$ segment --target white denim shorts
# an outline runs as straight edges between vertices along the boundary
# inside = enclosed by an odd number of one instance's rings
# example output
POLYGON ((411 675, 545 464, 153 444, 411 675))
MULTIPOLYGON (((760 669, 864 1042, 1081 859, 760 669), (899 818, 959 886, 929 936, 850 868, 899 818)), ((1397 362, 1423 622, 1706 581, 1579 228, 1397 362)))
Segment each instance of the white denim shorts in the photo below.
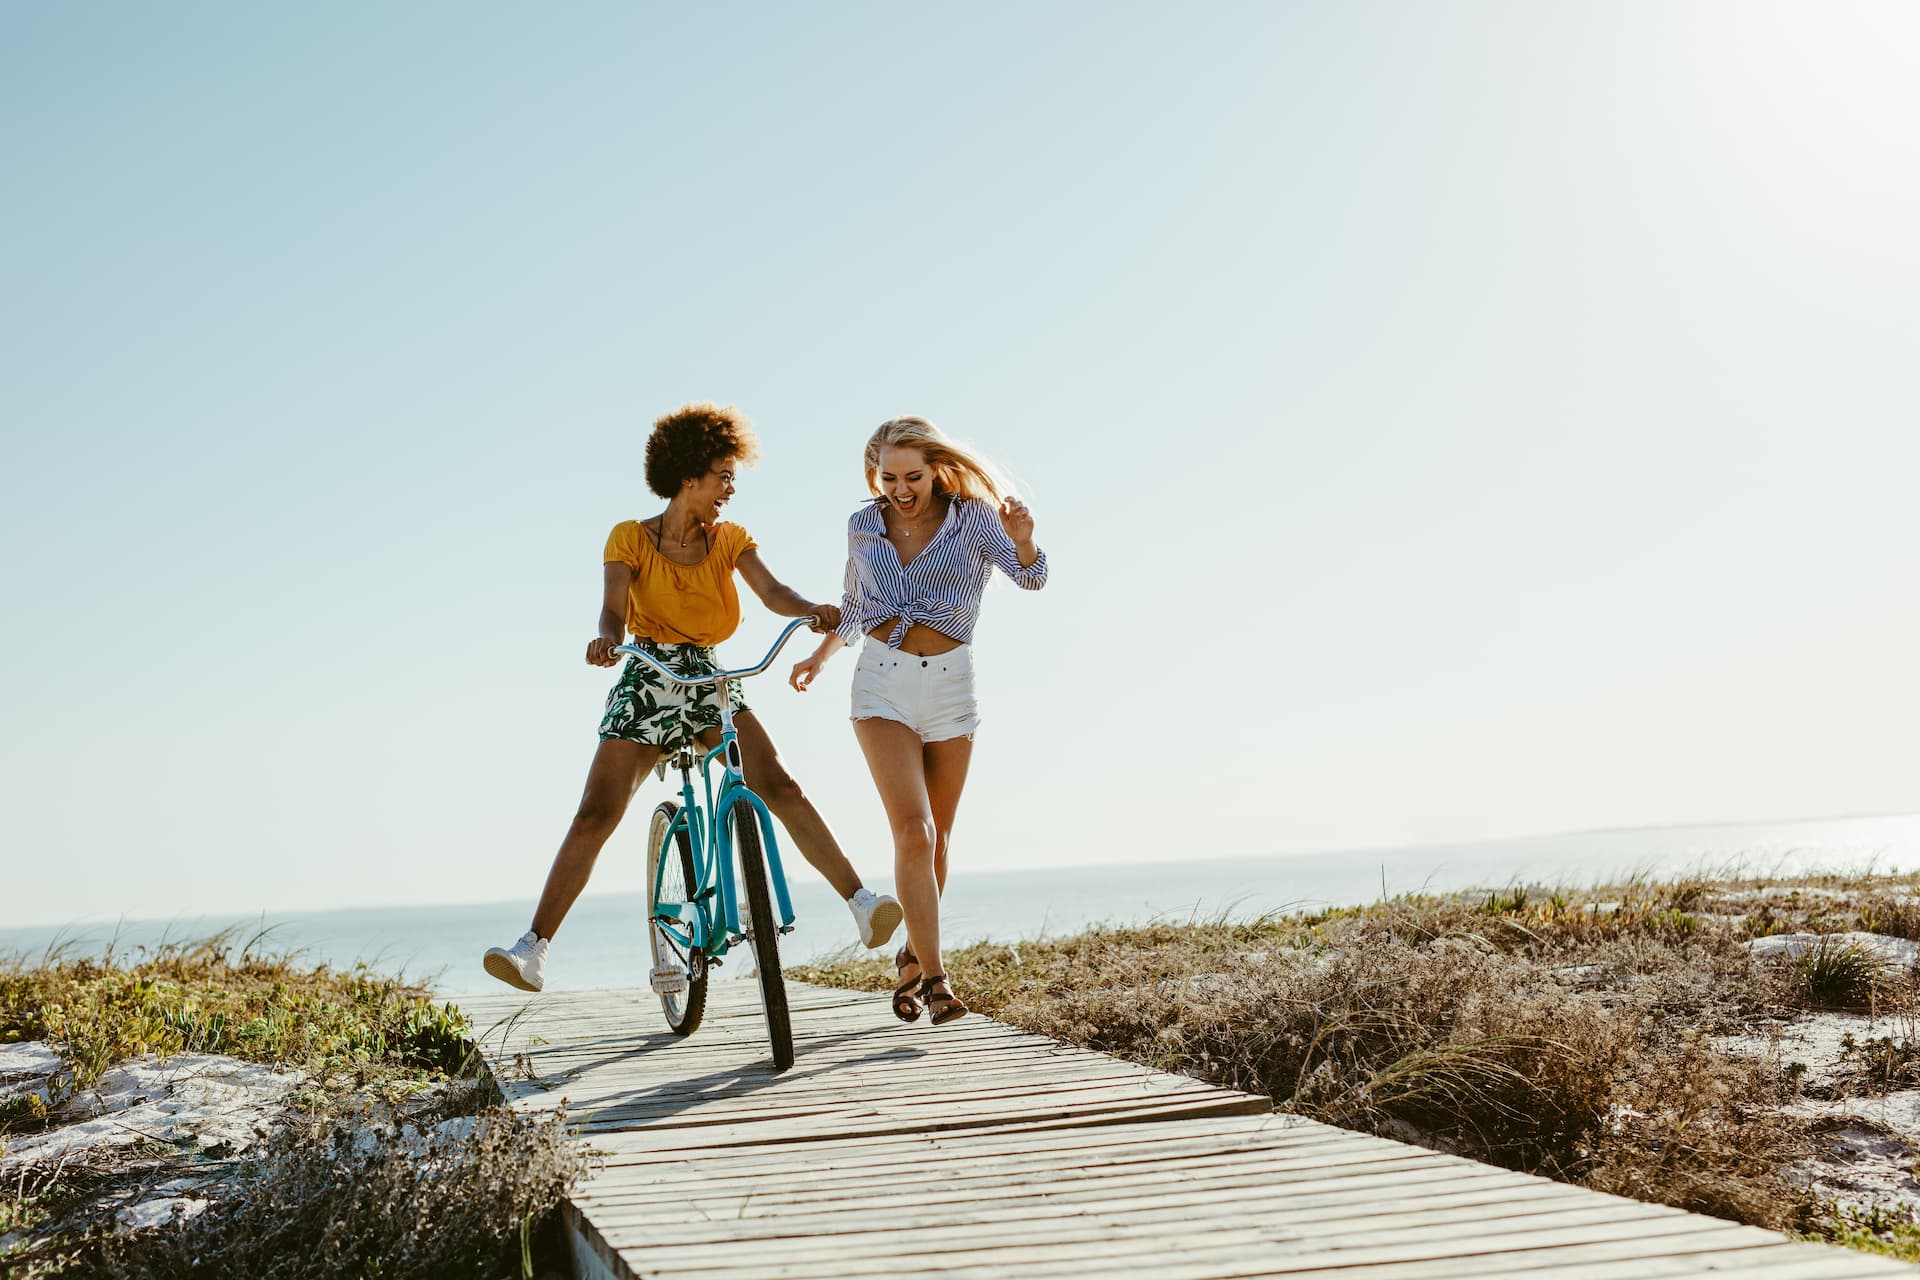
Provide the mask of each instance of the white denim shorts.
POLYGON ((899 722, 914 730, 925 743, 972 736, 979 723, 974 688, 972 648, 965 644, 948 652, 927 657, 905 653, 869 637, 860 653, 851 684, 851 719, 881 718, 899 722))

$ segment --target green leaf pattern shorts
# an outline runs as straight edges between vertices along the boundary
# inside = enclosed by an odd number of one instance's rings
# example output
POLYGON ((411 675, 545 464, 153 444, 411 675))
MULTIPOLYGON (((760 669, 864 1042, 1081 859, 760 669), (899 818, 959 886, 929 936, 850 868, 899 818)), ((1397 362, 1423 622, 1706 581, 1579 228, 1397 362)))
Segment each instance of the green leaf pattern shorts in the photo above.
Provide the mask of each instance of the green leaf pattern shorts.
MULTIPOLYGON (((713 685, 690 687, 670 682, 641 660, 630 656, 623 671, 610 691, 599 730, 600 740, 622 740, 671 750, 700 730, 720 727, 720 715, 713 685)), ((703 675, 722 669, 711 646, 661 643, 638 638, 630 642, 682 676, 703 675)), ((740 693, 740 681, 729 681, 729 701, 735 713, 750 710, 740 693)))

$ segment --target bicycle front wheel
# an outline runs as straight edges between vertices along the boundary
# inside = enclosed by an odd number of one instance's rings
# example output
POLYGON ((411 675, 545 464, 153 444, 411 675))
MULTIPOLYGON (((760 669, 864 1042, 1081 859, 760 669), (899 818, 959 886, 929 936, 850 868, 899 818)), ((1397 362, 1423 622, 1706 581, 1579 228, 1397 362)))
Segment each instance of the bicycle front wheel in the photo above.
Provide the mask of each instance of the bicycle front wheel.
POLYGON ((690 946, 682 931, 673 931, 654 918, 654 909, 659 902, 678 904, 691 902, 698 883, 688 833, 684 828, 672 831, 680 806, 672 802, 663 802, 653 811, 648 838, 648 937, 653 970, 651 980, 670 1028, 678 1035, 689 1035, 700 1026, 707 994, 707 974, 704 956, 699 948, 690 946))
POLYGON ((773 897, 755 809, 746 800, 735 800, 728 813, 732 843, 736 851, 748 909, 747 932, 756 961, 757 975, 776 1072, 785 1070, 793 1064, 793 1053, 790 1016, 777 947, 779 924, 774 912, 773 897))

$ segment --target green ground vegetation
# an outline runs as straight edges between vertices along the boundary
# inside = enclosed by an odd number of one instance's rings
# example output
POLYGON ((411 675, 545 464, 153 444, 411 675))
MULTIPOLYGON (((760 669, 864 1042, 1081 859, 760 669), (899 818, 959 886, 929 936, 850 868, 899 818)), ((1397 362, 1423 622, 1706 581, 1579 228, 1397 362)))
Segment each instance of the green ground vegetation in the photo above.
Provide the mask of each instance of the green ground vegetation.
MULTIPOLYGON (((1872 951, 1829 940, 1793 960, 1758 958, 1744 944, 1760 934, 1865 932, 1920 938, 1920 877, 1864 876, 1777 881, 1735 876, 1632 883, 1591 890, 1514 887, 1469 895, 1407 896, 1360 907, 1233 922, 1231 918, 1092 930, 1068 937, 949 950, 946 965, 971 1007, 1014 1025, 1153 1066, 1268 1095, 1283 1110, 1623 1195, 1920 1260, 1920 1231, 1902 1214, 1841 1212, 1787 1172, 1817 1152, 1822 1124, 1791 1111, 1813 1086, 1789 1064, 1721 1049, 1722 1036, 1763 1034, 1806 1012, 1837 1009, 1876 1013, 1908 1029, 1919 1003, 1913 972, 1888 966, 1872 951)), ((1920 1056, 1891 1033, 1854 1044, 1837 1088, 1870 1093, 1920 1082, 1920 1056)), ((852 956, 790 974, 824 984, 878 990, 893 985, 891 961, 852 956)))
POLYGON ((471 1046, 468 1019, 417 983, 359 966, 344 972, 228 934, 96 958, 57 951, 0 961, 0 1043, 48 1041, 68 1064, 45 1100, 31 1095, 0 1107, 0 1145, 69 1120, 72 1097, 120 1061, 144 1055, 221 1054, 301 1073, 273 1138, 244 1157, 214 1157, 157 1142, 21 1170, 0 1199, 0 1269, 22 1277, 69 1275, 128 1277, 253 1275, 301 1280, 320 1277, 526 1276, 534 1274, 537 1241, 549 1252, 551 1219, 566 1190, 584 1171, 584 1157, 565 1139, 564 1116, 531 1120, 502 1107, 471 1046), (185 1177, 211 1205, 199 1216, 142 1232, 115 1229, 112 1212, 142 1191, 185 1177))

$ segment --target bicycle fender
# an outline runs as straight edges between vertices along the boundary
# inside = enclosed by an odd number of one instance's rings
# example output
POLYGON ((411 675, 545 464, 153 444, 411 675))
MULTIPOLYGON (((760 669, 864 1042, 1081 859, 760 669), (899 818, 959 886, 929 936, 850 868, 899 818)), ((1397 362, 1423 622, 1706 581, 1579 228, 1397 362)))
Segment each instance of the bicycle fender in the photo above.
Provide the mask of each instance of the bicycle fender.
POLYGON ((745 800, 755 812, 762 839, 763 853, 766 859, 783 928, 791 927, 795 920, 771 815, 763 801, 742 784, 733 784, 722 792, 723 807, 716 812, 727 813, 735 800, 745 800))

